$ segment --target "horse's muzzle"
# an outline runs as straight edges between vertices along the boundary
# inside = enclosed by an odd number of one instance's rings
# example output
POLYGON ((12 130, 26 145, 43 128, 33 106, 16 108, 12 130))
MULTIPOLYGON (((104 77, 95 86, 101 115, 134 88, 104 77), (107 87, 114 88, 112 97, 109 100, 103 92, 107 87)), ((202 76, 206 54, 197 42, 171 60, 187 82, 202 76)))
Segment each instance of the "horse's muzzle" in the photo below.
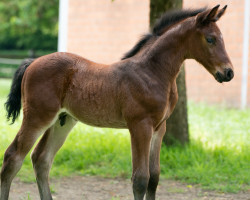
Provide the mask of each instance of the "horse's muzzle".
POLYGON ((224 74, 223 74, 220 72, 216 72, 215 77, 216 80, 221 83, 224 82, 229 82, 234 77, 234 73, 232 69, 231 68, 227 68, 224 70, 224 74))

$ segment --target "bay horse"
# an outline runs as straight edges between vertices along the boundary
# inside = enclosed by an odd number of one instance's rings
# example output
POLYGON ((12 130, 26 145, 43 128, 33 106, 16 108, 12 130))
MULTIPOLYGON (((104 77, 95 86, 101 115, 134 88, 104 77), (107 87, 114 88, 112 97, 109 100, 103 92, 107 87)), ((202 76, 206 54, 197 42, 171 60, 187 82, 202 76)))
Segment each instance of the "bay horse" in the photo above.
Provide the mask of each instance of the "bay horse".
POLYGON ((89 125, 100 127, 123 128, 129 129, 131 137, 132 161, 132 187, 135 200, 142 200, 146 194, 146 200, 154 200, 159 179, 160 169, 160 149, 166 126, 166 121, 172 112, 178 99, 177 94, 176 78, 184 59, 195 59, 205 67, 215 78, 220 83, 229 81, 234 77, 233 67, 225 49, 223 38, 216 22, 224 14, 226 7, 219 9, 219 5, 211 9, 183 10, 167 13, 158 21, 149 34, 145 35, 125 57, 120 61, 110 65, 99 64, 70 53, 54 53, 26 62, 20 66, 14 76, 10 93, 6 102, 7 118, 12 118, 13 123, 19 114, 22 102, 23 108, 23 119, 21 127, 13 141, 5 152, 1 173, 1 200, 7 200, 12 180, 19 170, 25 157, 35 143, 39 136, 43 135, 32 153, 31 157, 41 199, 46 200, 52 199, 48 181, 50 169, 56 152, 60 149, 73 126, 79 121, 89 125))

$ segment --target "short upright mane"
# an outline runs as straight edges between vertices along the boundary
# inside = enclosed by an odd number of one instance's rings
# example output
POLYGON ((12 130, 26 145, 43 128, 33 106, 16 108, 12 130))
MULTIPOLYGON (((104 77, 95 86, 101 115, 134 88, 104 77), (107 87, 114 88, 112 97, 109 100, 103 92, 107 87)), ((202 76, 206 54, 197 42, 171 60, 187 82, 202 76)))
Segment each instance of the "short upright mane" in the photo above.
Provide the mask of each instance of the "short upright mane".
POLYGON ((206 8, 201 8, 199 9, 193 10, 187 9, 189 10, 175 10, 169 11, 162 15, 162 17, 157 20, 157 21, 150 32, 142 36, 142 37, 137 43, 130 51, 126 53, 122 59, 123 60, 131 57, 137 54, 140 50, 152 37, 156 37, 162 35, 165 31, 167 29, 171 26, 189 17, 196 16, 197 14, 202 12, 206 10, 206 8))

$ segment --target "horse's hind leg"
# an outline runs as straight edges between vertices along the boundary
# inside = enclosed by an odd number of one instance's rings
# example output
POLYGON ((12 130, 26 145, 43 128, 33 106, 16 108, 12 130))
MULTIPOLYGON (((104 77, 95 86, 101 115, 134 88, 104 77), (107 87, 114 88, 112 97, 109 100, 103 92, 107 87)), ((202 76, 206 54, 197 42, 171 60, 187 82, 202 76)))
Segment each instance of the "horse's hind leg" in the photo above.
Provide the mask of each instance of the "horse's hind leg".
POLYGON ((150 155, 149 166, 150 177, 147 189, 146 196, 146 200, 155 200, 157 186, 158 186, 160 171, 160 152, 163 136, 165 135, 166 129, 166 122, 164 121, 159 128, 154 134, 151 141, 150 155))
POLYGON ((29 117, 25 116, 24 117, 21 128, 20 129, 14 140, 10 145, 6 151, 4 157, 1 173, 1 200, 7 200, 9 195, 9 192, 12 180, 20 169, 22 165, 24 159, 27 154, 39 136, 44 133, 45 130, 49 127, 53 120, 56 114, 52 114, 50 118, 49 115, 46 121, 45 121, 36 116, 29 117))
POLYGON ((55 155, 58 150, 60 149, 64 142, 68 134, 73 127, 76 123, 77 122, 73 118, 68 115, 64 116, 65 124, 63 125, 60 124, 60 120, 57 120, 55 124, 47 130, 32 153, 31 157, 32 159, 33 165, 35 172, 39 191, 41 199, 44 200, 48 200, 52 199, 48 181, 49 176, 49 172, 55 155))

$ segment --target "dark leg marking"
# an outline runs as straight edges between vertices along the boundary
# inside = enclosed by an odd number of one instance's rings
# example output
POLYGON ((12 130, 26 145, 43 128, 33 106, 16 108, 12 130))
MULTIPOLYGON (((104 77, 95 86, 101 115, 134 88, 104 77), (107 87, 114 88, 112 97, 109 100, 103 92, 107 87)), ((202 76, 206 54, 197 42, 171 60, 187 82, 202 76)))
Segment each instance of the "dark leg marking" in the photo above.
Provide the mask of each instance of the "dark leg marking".
POLYGON ((60 124, 61 126, 65 125, 66 122, 66 118, 67 116, 66 112, 64 112, 60 114, 59 117, 60 124))

